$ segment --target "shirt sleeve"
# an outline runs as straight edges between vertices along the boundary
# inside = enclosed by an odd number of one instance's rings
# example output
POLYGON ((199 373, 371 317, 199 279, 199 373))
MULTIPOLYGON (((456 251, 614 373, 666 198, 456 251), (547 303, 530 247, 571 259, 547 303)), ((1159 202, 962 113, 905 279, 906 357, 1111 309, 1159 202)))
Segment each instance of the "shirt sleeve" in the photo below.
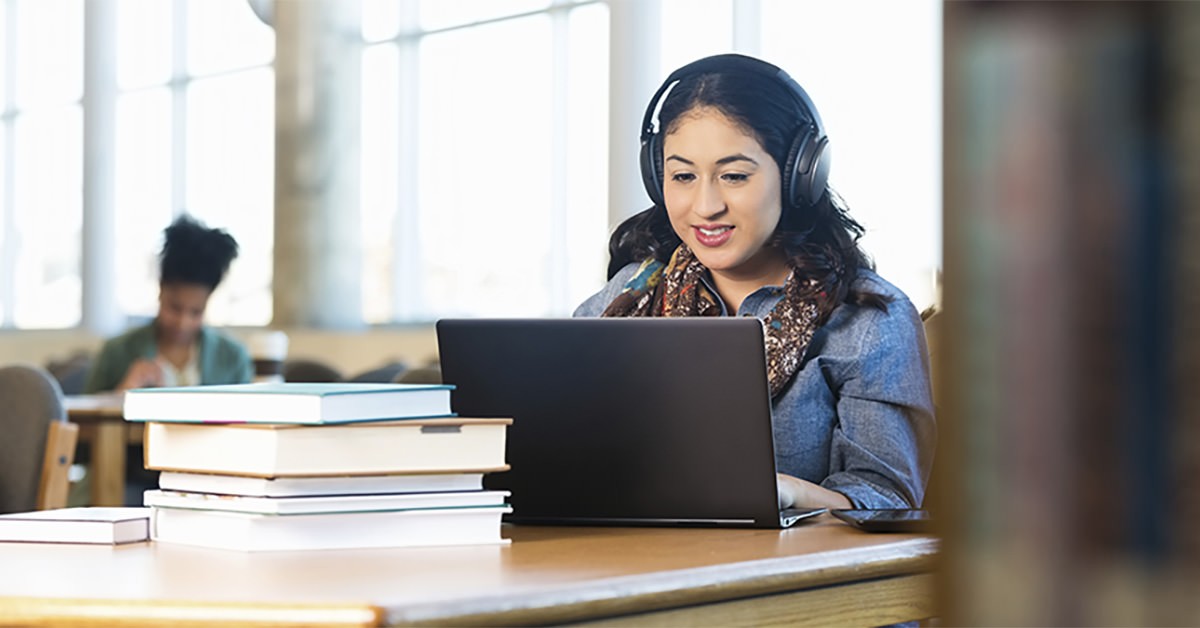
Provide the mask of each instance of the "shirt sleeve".
POLYGON ((838 421, 833 430, 829 474, 821 486, 843 493, 858 508, 916 508, 921 506, 931 467, 936 438, 928 355, 919 315, 907 299, 889 303, 887 312, 860 307, 862 333, 853 335, 859 339, 858 358, 845 363, 838 374, 837 405, 838 421))
POLYGON ((253 378, 253 363, 248 350, 243 343, 231 337, 213 330, 208 330, 207 333, 212 334, 212 342, 214 347, 212 367, 204 372, 204 384, 229 384, 250 383, 253 378))

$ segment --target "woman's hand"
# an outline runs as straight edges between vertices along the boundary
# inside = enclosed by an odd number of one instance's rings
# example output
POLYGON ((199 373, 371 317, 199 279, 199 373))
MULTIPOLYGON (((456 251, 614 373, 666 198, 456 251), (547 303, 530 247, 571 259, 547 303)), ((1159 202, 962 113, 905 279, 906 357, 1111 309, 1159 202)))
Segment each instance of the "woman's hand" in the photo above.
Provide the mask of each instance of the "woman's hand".
POLYGON ((777 487, 781 509, 790 508, 818 508, 841 509, 852 508, 852 504, 845 495, 822 487, 814 483, 785 474, 777 473, 777 487))
POLYGON ((164 374, 162 368, 157 362, 141 357, 130 366, 124 378, 117 388, 118 392, 134 388, 163 386, 164 374))

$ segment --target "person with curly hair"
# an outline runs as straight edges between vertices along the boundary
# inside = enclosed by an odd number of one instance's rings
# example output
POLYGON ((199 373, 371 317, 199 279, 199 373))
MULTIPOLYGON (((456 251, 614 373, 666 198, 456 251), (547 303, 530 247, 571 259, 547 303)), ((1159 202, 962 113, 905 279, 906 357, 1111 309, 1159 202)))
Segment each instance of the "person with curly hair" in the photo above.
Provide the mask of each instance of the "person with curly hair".
POLYGON ((89 373, 84 392, 118 391, 146 387, 244 383, 252 380, 253 363, 244 345, 225 334, 204 325, 204 316, 209 297, 222 280, 238 251, 237 241, 224 230, 210 228, 184 214, 164 230, 165 239, 160 255, 160 285, 158 314, 149 324, 130 330, 105 342, 89 373))

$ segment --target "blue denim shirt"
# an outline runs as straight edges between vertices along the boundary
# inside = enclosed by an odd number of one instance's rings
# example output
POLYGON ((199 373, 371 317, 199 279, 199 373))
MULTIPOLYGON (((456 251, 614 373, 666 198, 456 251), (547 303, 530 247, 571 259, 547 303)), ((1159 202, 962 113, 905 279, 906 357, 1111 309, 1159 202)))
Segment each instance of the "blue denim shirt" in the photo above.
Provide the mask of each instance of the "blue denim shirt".
MULTIPOLYGON (((777 471, 802 478, 843 494, 858 508, 912 508, 921 506, 934 454, 936 432, 927 347, 920 315, 905 294, 870 270, 861 270, 855 287, 893 298, 886 311, 844 304, 835 309, 826 324, 817 330, 794 377, 772 403, 777 471)), ((622 269, 601 291, 586 300, 576 310, 574 316, 599 316, 631 277, 639 265, 631 264, 622 269)), ((742 303, 737 315, 764 318, 783 294, 781 286, 768 286, 751 293, 742 303)))

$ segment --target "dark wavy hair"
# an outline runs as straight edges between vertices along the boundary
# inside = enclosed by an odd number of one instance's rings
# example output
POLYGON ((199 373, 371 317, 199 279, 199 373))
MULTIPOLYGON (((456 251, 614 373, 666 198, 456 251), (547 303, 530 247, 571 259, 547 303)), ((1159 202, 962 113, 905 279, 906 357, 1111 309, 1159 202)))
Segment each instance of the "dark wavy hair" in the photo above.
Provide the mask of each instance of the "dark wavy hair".
MULTIPOLYGON (((783 206, 782 216, 768 245, 782 247, 794 268, 804 277, 818 280, 809 295, 817 298, 821 323, 842 302, 871 306, 885 310, 890 299, 884 296, 855 289, 853 283, 860 269, 873 269, 873 263, 857 244, 865 229, 849 215, 845 202, 828 186, 814 205, 794 206, 780 189, 783 206)), ((719 111, 754 137, 781 169, 785 163, 792 139, 808 121, 785 86, 778 81, 756 73, 707 73, 685 77, 674 86, 663 100, 658 118, 660 132, 665 136, 676 129, 684 116, 700 108, 709 108, 719 111)), ((609 243, 609 280, 627 264, 653 258, 665 264, 681 241, 671 226, 665 207, 655 205, 625 220, 614 230, 609 243)))
POLYGON ((182 215, 164 230, 164 244, 160 253, 160 284, 184 283, 204 285, 211 291, 221 282, 231 263, 238 256, 238 243, 226 231, 208 227, 187 215, 182 215))

